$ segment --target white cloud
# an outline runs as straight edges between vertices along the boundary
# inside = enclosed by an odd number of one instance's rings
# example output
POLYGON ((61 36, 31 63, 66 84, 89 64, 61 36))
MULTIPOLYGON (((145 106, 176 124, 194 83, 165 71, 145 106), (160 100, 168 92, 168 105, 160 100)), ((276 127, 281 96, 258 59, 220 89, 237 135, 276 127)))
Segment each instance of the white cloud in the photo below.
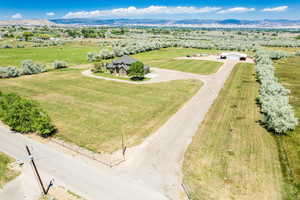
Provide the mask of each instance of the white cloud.
POLYGON ((288 9, 288 6, 278 6, 280 7, 266 8, 262 9, 263 12, 282 12, 288 9))
POLYGON ((97 17, 114 16, 118 17, 123 16, 141 15, 158 14, 190 14, 205 13, 217 11, 221 9, 220 7, 197 7, 189 6, 191 7, 183 6, 172 7, 166 6, 152 6, 154 5, 144 8, 137 8, 133 6, 131 6, 127 8, 120 8, 108 10, 99 10, 89 11, 71 12, 67 13, 64 17, 65 18, 93 18, 97 17))
POLYGON ((11 18, 16 19, 22 19, 23 18, 22 14, 18 13, 17 13, 13 15, 12 14, 11 18))
POLYGON ((219 11, 218 13, 222 14, 233 13, 241 13, 255 11, 255 8, 239 7, 235 7, 233 8, 232 8, 224 10, 219 11))
POLYGON ((48 16, 54 16, 56 14, 53 12, 49 12, 45 14, 48 16))

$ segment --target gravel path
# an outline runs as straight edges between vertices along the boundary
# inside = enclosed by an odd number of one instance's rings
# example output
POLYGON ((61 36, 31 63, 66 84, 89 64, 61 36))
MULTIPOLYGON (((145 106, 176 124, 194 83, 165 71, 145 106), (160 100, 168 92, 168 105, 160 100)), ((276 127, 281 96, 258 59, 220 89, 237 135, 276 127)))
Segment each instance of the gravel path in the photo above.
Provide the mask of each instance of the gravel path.
MULTIPOLYGON (((173 80, 191 78, 200 80, 205 83, 195 96, 193 97, 176 113, 158 130, 145 140, 141 145, 128 149, 127 154, 127 161, 116 168, 96 167, 85 160, 68 154, 47 144, 46 145, 18 134, 14 134, 5 128, 0 126, 0 150, 15 158, 19 159, 25 156, 25 145, 28 144, 34 149, 33 153, 41 170, 41 174, 54 178, 58 184, 73 191, 89 200, 96 200, 100 199, 111 200, 148 200, 162 200, 166 199, 179 200, 182 191, 181 184, 182 179, 181 168, 185 152, 193 137, 204 118, 208 110, 218 95, 236 62, 226 61, 219 71, 213 75, 205 76, 163 69, 153 69, 153 73, 157 75, 152 79, 138 84, 146 84, 173 80)), ((84 71, 83 75, 94 78, 107 79, 99 76, 95 76, 89 71, 84 71)), ((113 81, 124 82, 123 80, 112 79, 113 81)), ((124 81, 131 84, 137 84, 131 81, 124 81)))

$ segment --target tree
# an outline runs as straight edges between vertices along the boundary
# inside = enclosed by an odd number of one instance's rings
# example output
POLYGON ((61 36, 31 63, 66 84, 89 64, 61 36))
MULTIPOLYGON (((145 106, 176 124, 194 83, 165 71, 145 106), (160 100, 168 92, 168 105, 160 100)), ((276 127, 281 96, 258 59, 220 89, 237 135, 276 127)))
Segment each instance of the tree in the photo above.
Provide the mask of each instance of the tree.
POLYGON ((140 80, 144 79, 144 73, 145 75, 144 68, 144 64, 142 62, 136 61, 138 62, 134 62, 130 67, 128 71, 128 75, 134 80, 140 80))
POLYGON ((40 39, 45 40, 49 40, 50 38, 51 37, 47 34, 40 34, 39 37, 40 39))
POLYGON ((31 32, 23 32, 23 36, 27 42, 29 39, 29 38, 33 36, 33 33, 31 32))

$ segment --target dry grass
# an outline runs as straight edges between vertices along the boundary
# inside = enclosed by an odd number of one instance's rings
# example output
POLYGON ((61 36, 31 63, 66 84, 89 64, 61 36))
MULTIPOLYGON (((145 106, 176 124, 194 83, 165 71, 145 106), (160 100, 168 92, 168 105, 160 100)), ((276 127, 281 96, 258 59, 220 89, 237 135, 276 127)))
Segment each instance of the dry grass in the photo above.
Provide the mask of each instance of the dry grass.
POLYGON ((138 85, 128 84, 85 77, 81 75, 81 70, 75 69, 67 69, 31 76, 24 76, 19 78, 13 79, 0 80, 0 91, 7 92, 14 92, 26 97, 37 100, 48 113, 59 131, 55 136, 69 142, 96 152, 111 152, 121 148, 121 138, 122 132, 126 137, 129 146, 142 142, 144 138, 156 130, 190 98, 194 95, 201 85, 200 81, 186 80, 182 80, 156 84, 138 85))
POLYGON ((16 177, 17 175, 18 177, 19 172, 16 171, 11 169, 9 165, 14 161, 13 159, 4 154, 0 152, 0 188, 6 183, 10 181, 16 177))
POLYGON ((214 200, 218 199, 257 200, 271 200, 281 199, 281 188, 282 178, 276 143, 272 135, 262 128, 258 122, 261 117, 256 104, 255 99, 258 93, 258 85, 255 80, 254 73, 254 68, 252 64, 240 64, 236 66, 222 91, 210 110, 188 149, 186 153, 183 169, 185 182, 188 184, 192 191, 193 199, 197 199, 214 200))

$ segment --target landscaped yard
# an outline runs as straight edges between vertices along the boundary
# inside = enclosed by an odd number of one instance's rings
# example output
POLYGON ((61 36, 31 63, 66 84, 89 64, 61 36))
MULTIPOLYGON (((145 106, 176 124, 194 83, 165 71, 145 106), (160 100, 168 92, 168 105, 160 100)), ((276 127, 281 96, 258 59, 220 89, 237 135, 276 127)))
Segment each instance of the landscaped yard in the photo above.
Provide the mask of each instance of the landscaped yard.
POLYGON ((79 69, 66 69, 30 76, 25 76, 13 79, 6 79, 0 80, 0 91, 7 92, 14 92, 26 97, 37 100, 41 105, 49 114, 59 131, 55 137, 57 137, 97 152, 111 152, 121 148, 121 137, 123 133, 126 136, 128 145, 133 145, 138 143, 158 128, 190 98, 197 92, 201 84, 199 81, 191 80, 180 80, 157 84, 135 85, 84 77, 79 69))
POLYGON ((14 178, 18 175, 18 172, 15 171, 10 169, 9 165, 12 161, 13 163, 13 159, 4 154, 0 152, 0 188, 3 187, 4 184, 8 182, 14 178))
POLYGON ((222 64, 221 62, 206 61, 198 60, 177 60, 173 58, 200 53, 204 53, 215 54, 220 53, 220 51, 214 50, 206 50, 186 48, 166 48, 164 49, 156 50, 135 55, 133 56, 139 60, 150 66, 155 67, 175 70, 199 74, 210 74, 215 72, 219 69, 222 64))
MULTIPOLYGON (((286 184, 295 187, 292 190, 299 195, 298 198, 300 198, 300 127, 299 125, 294 131, 289 133, 289 136, 282 136, 278 137, 278 142, 280 142, 283 151, 282 153, 284 154, 282 159, 287 158, 287 160, 283 160, 284 164, 283 172, 285 176, 286 180, 286 184)), ((287 88, 291 90, 290 103, 293 107, 298 118, 300 121, 300 56, 296 57, 293 57, 286 59, 279 60, 276 64, 276 75, 279 79, 282 84, 287 88)), ((290 190, 289 191, 290 195, 294 192, 290 190)))
POLYGON ((100 47, 93 46, 89 45, 85 46, 85 45, 66 45, 62 46, 49 47, 33 48, 22 48, 4 49, 0 49, 0 66, 19 66, 22 60, 32 60, 35 62, 46 64, 50 64, 56 60, 62 60, 67 62, 71 65, 87 63, 87 53, 90 52, 99 51, 100 47))
POLYGON ((236 66, 221 92, 206 116, 205 120, 199 129, 186 153, 183 167, 185 183, 191 188, 193 199, 203 199, 207 200, 224 199, 237 199, 241 200, 245 199, 250 200, 250 199, 271 200, 282 199, 282 177, 276 142, 270 133, 265 130, 258 121, 262 118, 255 100, 258 94, 259 87, 254 74, 254 65, 243 63, 236 66))

